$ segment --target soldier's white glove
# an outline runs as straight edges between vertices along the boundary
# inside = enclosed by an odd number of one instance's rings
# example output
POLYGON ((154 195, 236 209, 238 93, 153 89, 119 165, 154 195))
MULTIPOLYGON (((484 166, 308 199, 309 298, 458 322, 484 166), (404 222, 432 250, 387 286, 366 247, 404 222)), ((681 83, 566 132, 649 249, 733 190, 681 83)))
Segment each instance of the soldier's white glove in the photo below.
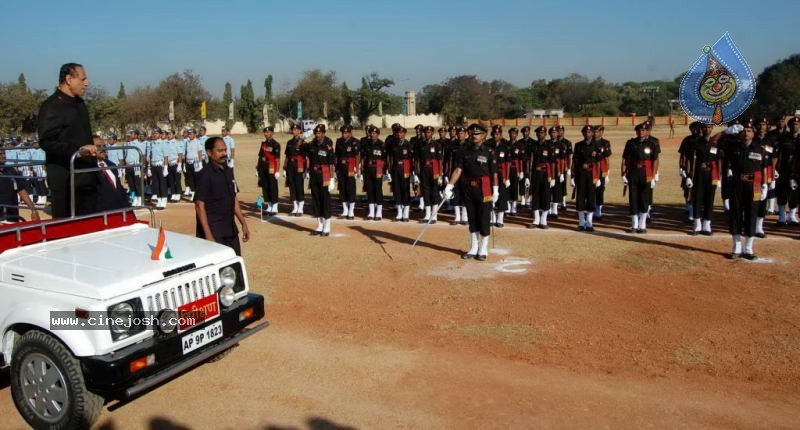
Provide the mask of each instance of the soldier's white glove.
POLYGON ((416 174, 412 174, 412 183, 415 184, 419 184, 420 181, 418 176, 416 174))
POLYGON ((604 178, 605 182, 605 184, 607 187, 610 183, 610 179, 611 175, 610 174, 608 175, 604 178))
POLYGON ((363 174, 359 173, 356 174, 356 179, 361 182, 363 182, 363 174))
POLYGON ((721 187, 721 181, 719 181, 715 184, 715 188, 718 189, 721 187))
POLYGON ((598 188, 602 185, 602 183, 600 179, 598 179, 595 183, 595 187, 598 188))
POLYGON ((493 192, 492 197, 492 203, 495 204, 499 199, 499 186, 496 186, 496 185, 492 187, 493 192))
POLYGON ((770 183, 769 186, 770 189, 773 190, 776 188, 776 181, 774 181, 770 183))
POLYGON ((571 175, 572 171, 571 173, 571 169, 567 169, 566 172, 567 175, 571 175))
POLYGON ((443 182, 444 184, 448 184, 449 182, 449 178, 447 176, 443 176, 443 182))
POLYGON ((522 180, 523 180, 525 176, 523 172, 520 172, 518 176, 519 179, 522 180))
POLYGON ((628 186, 628 180, 626 176, 624 175, 622 175, 621 179, 624 186, 628 186))
POLYGON ((509 188, 511 184, 510 180, 508 179, 507 178, 504 182, 504 184, 505 188, 509 188))
POLYGON ((526 189, 530 188, 530 179, 527 179, 527 177, 524 181, 525 187, 526 189))
POLYGON ((328 189, 329 192, 333 192, 336 188, 336 180, 332 177, 331 177, 329 182, 328 189))
POLYGON ((308 180, 309 178, 309 174, 308 172, 304 172, 303 175, 303 180, 308 180))
POLYGON ((445 200, 449 200, 453 198, 454 194, 454 185, 448 183, 445 187, 444 192, 443 192, 445 200))
POLYGON ((565 181, 565 177, 564 174, 560 174, 559 177, 559 182, 563 182, 565 181))
POLYGON ((651 181, 651 189, 654 189, 656 186, 656 182, 657 182, 655 179, 651 181))
POLYGON ((574 177, 572 178, 571 179, 570 183, 573 188, 575 187, 575 181, 574 177))
POLYGON ((733 177, 733 171, 730 169, 728 169, 726 175, 727 173, 727 177, 729 178, 733 177))
POLYGON ((776 170, 775 170, 773 175, 773 179, 775 180, 779 179, 780 176, 778 171, 776 170))
POLYGON ((551 179, 549 182, 549 186, 550 188, 554 188, 556 183, 555 179, 551 179))
POLYGON ((791 189, 793 190, 797 190, 798 187, 798 183, 795 179, 791 179, 790 184, 791 189))
POLYGON ((257 168, 254 172, 256 177, 259 178, 260 178, 260 174, 257 168))
POLYGON ((232 159, 228 159, 227 162, 228 167, 233 168, 234 168, 234 160, 232 159))
POLYGON ((686 187, 690 189, 693 187, 693 183, 691 179, 692 178, 686 178, 685 183, 686 187))
POLYGON ((743 126, 739 124, 735 124, 731 126, 730 126, 725 129, 724 133, 729 135, 736 134, 737 134, 744 130, 743 126))
POLYGON ((275 172, 274 175, 275 179, 278 180, 280 179, 281 175, 281 173, 279 172, 275 172))
POLYGON ((660 180, 660 175, 659 173, 661 172, 656 172, 655 177, 654 175, 654 180, 652 181, 657 182, 660 180))
POLYGON ((168 171, 168 166, 163 166, 162 171, 162 175, 163 177, 167 177, 169 172, 168 171))
POLYGON ((682 168, 679 169, 679 174, 681 178, 686 178, 687 176, 686 171, 682 168))
POLYGON ((384 176, 384 181, 390 183, 392 182, 392 178, 390 173, 386 173, 384 176))
POLYGON ((441 185, 440 186, 444 183, 443 177, 440 176, 437 181, 437 185, 441 185))
POLYGON ((151 169, 149 166, 146 170, 146 176, 151 177, 152 177, 152 174, 151 169))
POLYGON ((201 171, 203 167, 203 166, 202 162, 198 160, 194 162, 194 171, 197 172, 201 171))
POLYGON ((768 192, 767 185, 767 184, 762 183, 761 193, 760 200, 766 200, 768 192))

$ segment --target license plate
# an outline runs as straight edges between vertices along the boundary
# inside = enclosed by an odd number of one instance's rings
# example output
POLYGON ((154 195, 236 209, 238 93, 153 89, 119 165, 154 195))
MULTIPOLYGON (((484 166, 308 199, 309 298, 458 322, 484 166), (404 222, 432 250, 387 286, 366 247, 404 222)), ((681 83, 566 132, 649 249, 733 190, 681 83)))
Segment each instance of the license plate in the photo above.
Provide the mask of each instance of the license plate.
POLYGON ((220 314, 217 294, 211 294, 211 295, 186 304, 178 308, 179 324, 178 330, 183 331, 191 327, 212 319, 220 314))
POLYGON ((182 352, 184 355, 204 346, 218 339, 222 338, 223 332, 222 321, 217 321, 217 322, 205 328, 186 335, 182 337, 182 352))

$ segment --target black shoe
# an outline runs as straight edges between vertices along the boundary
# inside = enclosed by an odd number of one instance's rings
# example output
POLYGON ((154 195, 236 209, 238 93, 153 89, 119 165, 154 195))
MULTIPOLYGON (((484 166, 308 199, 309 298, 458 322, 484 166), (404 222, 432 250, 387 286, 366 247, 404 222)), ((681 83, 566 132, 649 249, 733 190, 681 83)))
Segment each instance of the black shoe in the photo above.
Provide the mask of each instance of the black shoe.
POLYGON ((586 230, 586 228, 582 226, 578 226, 577 229, 577 231, 582 232, 586 230))
POLYGON ((316 236, 321 234, 321 232, 319 231, 313 231, 309 234, 312 236, 316 236))
POLYGON ((689 235, 693 236, 697 236, 700 232, 696 230, 693 230, 689 232, 689 235))
POLYGON ((373 219, 376 221, 381 221, 382 219, 382 217, 377 217, 373 219))
POLYGON ((475 258, 475 255, 474 255, 467 253, 465 253, 461 255, 461 259, 470 259, 475 258))
POLYGON ((460 225, 468 225, 468 221, 462 221, 461 220, 460 225))
POLYGON ((451 221, 450 224, 451 225, 457 225, 461 222, 454 221, 451 221))
POLYGON ((528 229, 533 229, 537 227, 537 225, 532 223, 527 226, 528 229))
POLYGON ((775 226, 782 227, 786 226, 786 222, 777 221, 775 226))
POLYGON ((711 231, 702 231, 701 234, 705 236, 712 236, 713 234, 713 232, 711 231))
POLYGON ((800 225, 800 222, 796 221, 789 220, 787 225, 794 226, 800 225))
POLYGON ((602 221, 603 220, 603 216, 602 215, 600 216, 596 216, 595 215, 594 220, 598 221, 602 221))
POLYGON ((409 222, 409 218, 402 218, 402 222, 409 222))
POLYGON ((741 255, 737 253, 732 253, 729 255, 729 259, 734 260, 739 259, 741 255))
POLYGON ((539 229, 549 229, 549 227, 550 226, 541 224, 537 227, 539 227, 539 229))
POLYGON ((484 261, 488 258, 487 257, 486 255, 477 255, 475 258, 476 260, 480 261, 484 261))
POLYGON ((346 219, 349 220, 353 220, 354 218, 354 216, 347 216, 346 219))
POLYGON ((427 223, 428 223, 428 220, 426 219, 418 219, 418 223, 422 224, 427 223))
POLYGON ((766 234, 764 233, 757 233, 756 232, 755 237, 760 238, 765 238, 766 236, 766 234))
POLYGON ((504 226, 504 224, 502 223, 497 223, 496 222, 495 227, 499 228, 503 228, 504 226))
POLYGON ((372 216, 368 216, 367 215, 366 220, 370 221, 374 219, 374 217, 372 216))
POLYGON ((321 238, 322 237, 326 237, 330 236, 330 233, 328 232, 324 232, 320 233, 321 238))
POLYGON ((753 254, 745 253, 740 256, 743 258, 751 261, 756 259, 757 257, 753 254))
POLYGON ((586 231, 589 232, 594 232, 595 230, 593 226, 588 226, 590 227, 586 227, 586 231))
POLYGON ((433 224, 434 224, 438 221, 435 220, 432 220, 428 223, 433 224))
POLYGON ((647 229, 643 229, 639 228, 641 229, 637 229, 637 233, 642 234, 643 234, 647 233, 647 229))

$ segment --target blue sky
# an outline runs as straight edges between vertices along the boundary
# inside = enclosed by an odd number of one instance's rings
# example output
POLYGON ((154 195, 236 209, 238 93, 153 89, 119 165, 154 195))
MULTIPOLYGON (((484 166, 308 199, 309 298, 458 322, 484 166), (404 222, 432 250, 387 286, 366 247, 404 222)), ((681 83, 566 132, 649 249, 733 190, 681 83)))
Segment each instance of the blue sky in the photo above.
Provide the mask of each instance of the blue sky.
POLYGON ((22 71, 31 87, 50 89, 56 85, 58 66, 72 60, 85 64, 91 83, 115 94, 121 81, 129 92, 137 86, 154 85, 169 74, 189 69, 200 75, 207 90, 220 97, 226 81, 231 82, 235 91, 250 78, 258 95, 263 94, 263 77, 273 74, 275 92, 287 91, 306 69, 335 70, 339 79, 356 88, 362 76, 374 71, 397 82, 391 91, 415 90, 460 74, 474 74, 483 80, 502 79, 523 87, 533 80, 558 78, 574 72, 615 82, 672 79, 690 67, 705 46, 715 43, 727 30, 757 76, 766 66, 800 51, 797 41, 800 19, 800 0, 726 1, 724 8, 698 1, 639 2, 574 0, 566 2, 418 1, 391 2, 371 1, 112 1, 32 1, 2 0, 0 4, 2 55, 0 62, 0 82, 15 81, 22 71))

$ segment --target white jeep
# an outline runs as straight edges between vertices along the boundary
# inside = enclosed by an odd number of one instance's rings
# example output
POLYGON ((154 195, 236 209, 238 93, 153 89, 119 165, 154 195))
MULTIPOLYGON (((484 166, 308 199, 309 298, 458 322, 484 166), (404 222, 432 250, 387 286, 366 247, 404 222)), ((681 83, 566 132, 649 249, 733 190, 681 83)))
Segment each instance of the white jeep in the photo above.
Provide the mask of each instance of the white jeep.
POLYGON ((264 301, 262 296, 250 293, 243 261, 228 247, 186 235, 170 232, 164 233, 171 258, 153 260, 152 249, 158 242, 160 231, 137 219, 132 208, 81 217, 6 225, 0 231, 0 370, 8 371, 13 399, 20 414, 34 428, 89 428, 98 418, 104 404, 115 400, 126 401, 198 364, 221 356, 243 339, 266 327, 268 322, 246 328, 264 317, 264 301))

